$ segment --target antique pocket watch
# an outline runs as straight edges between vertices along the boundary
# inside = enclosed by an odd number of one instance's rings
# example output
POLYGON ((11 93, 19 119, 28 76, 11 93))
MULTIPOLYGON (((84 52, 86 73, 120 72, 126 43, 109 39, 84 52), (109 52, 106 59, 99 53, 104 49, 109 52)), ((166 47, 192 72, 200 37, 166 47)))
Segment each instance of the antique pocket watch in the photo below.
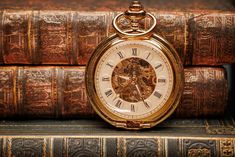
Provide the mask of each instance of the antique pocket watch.
POLYGON ((92 55, 86 69, 86 86, 89 99, 95 111, 105 120, 114 126, 129 129, 138 129, 149 128, 159 123, 171 115, 177 106, 182 95, 184 79, 183 67, 180 59, 174 48, 163 38, 153 33, 153 31, 156 25, 156 18, 151 14, 144 11, 142 6, 139 1, 133 1, 131 5, 127 11, 116 16, 113 20, 113 26, 117 33, 112 35, 99 44, 92 55), (152 26, 146 30, 139 29, 140 21, 147 17, 151 18, 152 26), (131 29, 125 30, 121 29, 118 23, 121 18, 126 18, 129 22, 131 29))

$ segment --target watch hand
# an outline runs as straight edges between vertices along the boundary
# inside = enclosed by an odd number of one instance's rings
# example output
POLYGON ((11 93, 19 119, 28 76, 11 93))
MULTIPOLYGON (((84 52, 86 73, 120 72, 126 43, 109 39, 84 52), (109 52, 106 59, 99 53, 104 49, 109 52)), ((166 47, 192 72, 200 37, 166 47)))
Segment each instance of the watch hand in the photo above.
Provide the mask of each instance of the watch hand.
POLYGON ((135 86, 140 96, 140 97, 142 100, 145 106, 148 108, 150 107, 147 102, 144 101, 144 98, 143 98, 139 88, 138 84, 135 84, 135 86))
POLYGON ((142 94, 141 93, 138 85, 136 83, 135 86, 141 98, 142 98, 142 94))
POLYGON ((122 76, 118 75, 118 77, 119 77, 126 80, 130 80, 130 77, 126 76, 122 76))

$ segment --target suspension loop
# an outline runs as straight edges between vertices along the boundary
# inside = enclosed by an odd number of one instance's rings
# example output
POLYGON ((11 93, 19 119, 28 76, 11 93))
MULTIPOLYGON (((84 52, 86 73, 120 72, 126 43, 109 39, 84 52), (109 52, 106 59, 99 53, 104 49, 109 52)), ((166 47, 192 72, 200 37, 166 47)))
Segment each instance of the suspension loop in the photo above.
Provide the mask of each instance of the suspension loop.
POLYGON ((145 14, 149 15, 153 20, 153 23, 151 27, 147 30, 136 29, 136 27, 138 26, 134 25, 134 29, 133 30, 133 26, 131 30, 124 30, 120 29, 117 23, 117 20, 122 16, 124 16, 124 13, 122 13, 118 15, 114 18, 113 22, 113 26, 114 28, 118 33, 119 34, 122 36, 135 37, 144 36, 148 36, 154 29, 156 25, 157 24, 156 19, 152 14, 148 13, 145 14))
POLYGON ((129 37, 136 37, 147 36, 151 35, 156 25, 157 24, 156 19, 152 14, 146 12, 143 7, 139 1, 133 1, 128 10, 123 13, 118 14, 113 20, 113 26, 120 36, 129 37), (139 24, 140 26, 140 21, 147 17, 147 16, 151 18, 153 22, 151 26, 146 30, 140 29, 139 24), (127 30, 122 30, 118 25, 118 23, 121 17, 123 17, 128 20, 130 21, 130 23, 129 25, 131 29, 127 30))

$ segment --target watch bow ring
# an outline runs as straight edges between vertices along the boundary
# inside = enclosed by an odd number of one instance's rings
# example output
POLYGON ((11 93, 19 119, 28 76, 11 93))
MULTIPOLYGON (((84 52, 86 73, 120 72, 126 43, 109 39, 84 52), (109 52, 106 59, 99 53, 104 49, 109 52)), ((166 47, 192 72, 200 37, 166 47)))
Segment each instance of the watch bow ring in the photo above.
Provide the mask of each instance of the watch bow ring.
POLYGON ((151 14, 144 11, 142 6, 138 1, 134 1, 133 3, 125 13, 121 13, 114 18, 113 21, 113 26, 115 30, 119 33, 119 35, 123 36, 132 37, 141 37, 145 36, 149 34, 153 31, 156 26, 157 22, 156 23, 156 18, 151 14), (126 17, 130 22, 131 28, 131 30, 128 30, 124 31, 119 28, 118 24, 117 24, 120 17, 122 17, 122 16, 126 17), (139 28, 140 20, 141 20, 147 17, 145 16, 149 16, 152 19, 153 23, 151 27, 147 30, 142 30, 139 28))

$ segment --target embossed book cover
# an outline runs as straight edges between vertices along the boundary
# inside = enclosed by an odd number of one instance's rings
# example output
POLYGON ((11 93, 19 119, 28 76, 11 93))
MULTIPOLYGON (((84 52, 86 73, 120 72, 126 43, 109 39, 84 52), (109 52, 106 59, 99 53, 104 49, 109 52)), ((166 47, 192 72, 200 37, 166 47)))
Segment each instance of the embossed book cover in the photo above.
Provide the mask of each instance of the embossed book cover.
MULTIPOLYGON (((125 10, 130 1, 127 0, 113 1, 104 0, 100 1, 91 0, 79 2, 73 0, 66 3, 60 0, 48 0, 42 3, 34 0, 28 0, 20 2, 13 0, 0 0, 0 64, 70 64, 85 65, 93 51, 100 41, 114 32, 111 23, 114 16, 121 11, 125 10)), ((235 62, 235 12, 235 8, 231 0, 219 0, 209 1, 195 0, 191 1, 183 0, 183 2, 175 2, 168 0, 163 2, 151 0, 143 2, 148 11, 154 14, 157 20, 157 25, 155 32, 168 40, 177 50, 185 65, 218 65, 235 62)), ((150 20, 144 20, 143 27, 150 25, 150 20)))
MULTIPOLYGON (((63 66, 5 66, 0 68, 0 118, 26 117, 35 118, 60 118, 93 117, 95 114, 91 106, 88 102, 85 87, 84 77, 85 73, 85 67, 81 67, 73 66, 69 67, 63 66)), ((185 84, 184 91, 181 102, 177 109, 176 108, 175 116, 180 117, 209 117, 222 116, 225 112, 228 96, 228 82, 226 76, 225 69, 221 68, 201 67, 189 68, 185 68, 185 84)))
POLYGON ((41 121, 11 122, 0 122, 0 155, 4 157, 26 157, 30 156, 45 157, 75 157, 79 156, 108 157, 127 157, 144 156, 153 157, 158 156, 162 157, 166 156, 171 157, 197 157, 201 156, 210 157, 233 157, 235 153, 235 123, 234 119, 216 119, 212 120, 208 119, 181 119, 177 120, 168 120, 156 127, 148 131, 125 131, 114 128, 101 121, 93 120, 63 121, 41 121))

